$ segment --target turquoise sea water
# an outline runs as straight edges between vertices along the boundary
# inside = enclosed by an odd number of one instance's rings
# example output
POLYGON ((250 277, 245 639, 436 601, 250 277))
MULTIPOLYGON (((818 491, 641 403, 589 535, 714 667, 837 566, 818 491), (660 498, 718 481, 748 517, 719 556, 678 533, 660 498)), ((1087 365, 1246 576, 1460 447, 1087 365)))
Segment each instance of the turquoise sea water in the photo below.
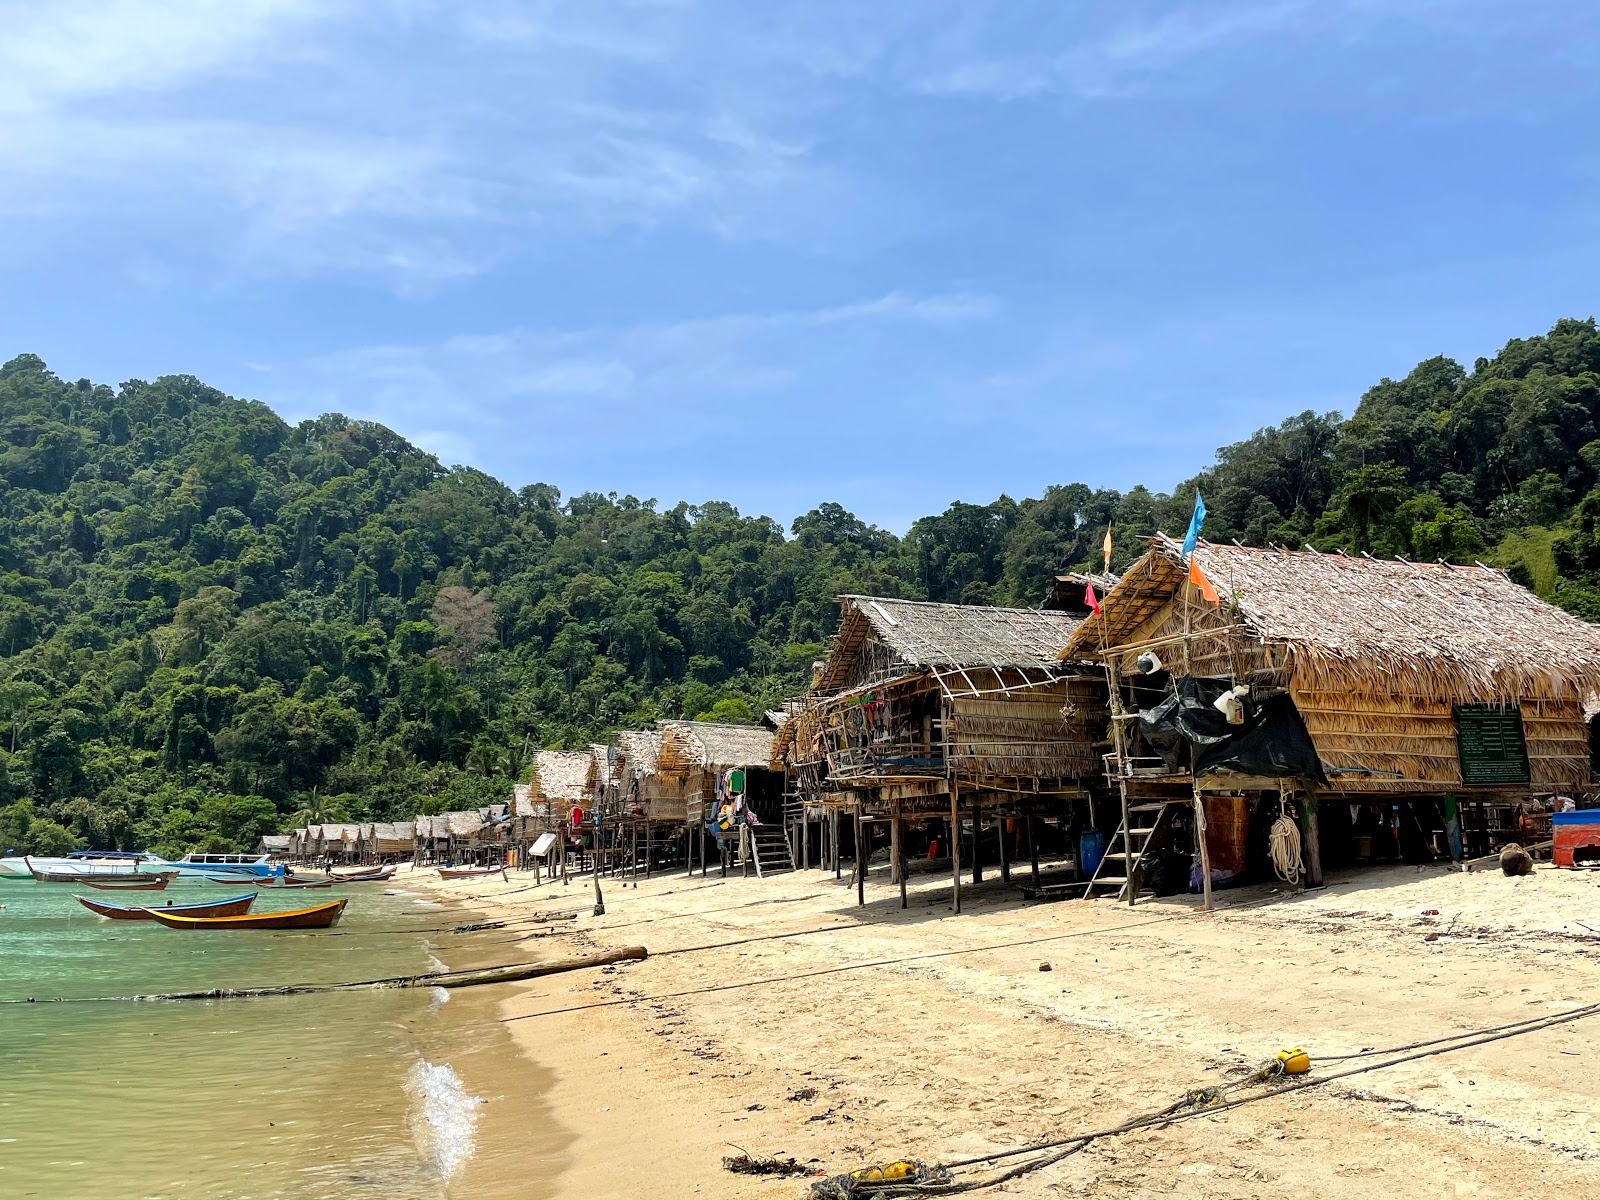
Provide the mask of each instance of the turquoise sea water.
MULTIPOLYGON (((471 1152, 474 1100, 465 1094, 440 1048, 461 1043, 448 1027, 443 995, 414 989, 200 1002, 53 1003, 52 998, 365 979, 419 973, 439 966, 434 947, 454 935, 427 932, 471 917, 461 910, 445 911, 416 894, 387 894, 378 884, 260 896, 253 912, 302 907, 338 896, 351 899, 341 924, 331 931, 176 931, 151 922, 105 921, 76 904, 74 886, 0 881, 0 1002, 37 998, 37 1003, 0 1003, 0 1196, 265 1198, 282 1196, 435 1200, 471 1152)), ((209 885, 176 884, 164 893, 95 893, 115 904, 220 899, 232 893, 209 885)))

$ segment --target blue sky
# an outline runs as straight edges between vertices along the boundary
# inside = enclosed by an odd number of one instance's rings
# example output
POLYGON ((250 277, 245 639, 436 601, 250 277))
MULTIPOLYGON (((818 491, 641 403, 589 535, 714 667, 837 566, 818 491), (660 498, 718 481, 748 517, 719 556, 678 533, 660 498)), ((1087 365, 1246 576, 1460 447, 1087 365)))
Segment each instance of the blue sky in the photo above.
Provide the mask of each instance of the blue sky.
POLYGON ((1600 147, 1592 119, 1600 89, 1600 8, 1577 0, 1211 0, 1207 3, 878 0, 429 3, 424 0, 0 0, 0 357, 35 351, 63 376, 112 382, 184 371, 297 419, 331 409, 382 421, 442 456, 523 484, 734 504, 785 521, 827 499, 894 530, 953 501, 1038 494, 1049 483, 1168 487, 1208 462, 1215 447, 1304 408, 1349 410, 1368 385, 1441 351, 1465 361, 1600 306, 1600 147))

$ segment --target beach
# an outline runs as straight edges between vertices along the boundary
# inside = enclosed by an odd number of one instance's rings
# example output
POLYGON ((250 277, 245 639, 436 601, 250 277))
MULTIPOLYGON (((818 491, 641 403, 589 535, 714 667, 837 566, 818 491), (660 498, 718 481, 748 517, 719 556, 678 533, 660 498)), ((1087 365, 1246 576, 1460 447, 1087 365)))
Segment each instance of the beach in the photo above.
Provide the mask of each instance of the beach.
MULTIPOLYGON (((1596 874, 1542 868, 1524 879, 1401 865, 1338 876, 1316 893, 1260 887, 1222 893, 1218 913, 1200 912, 1198 898, 1029 904, 996 878, 963 890, 963 913, 951 913, 948 875, 913 874, 904 911, 883 870, 872 871, 861 908, 849 878, 811 870, 767 878, 658 876, 635 886, 605 878, 605 916, 594 917, 591 877, 534 886, 530 876, 446 882, 423 870, 405 881, 505 922, 502 963, 645 945, 650 959, 458 993, 456 1022, 500 1024, 524 1060, 468 1063, 461 1076, 485 1102, 477 1155, 451 1180, 451 1196, 804 1196, 807 1180, 739 1176, 722 1169, 723 1155, 791 1158, 828 1174, 896 1158, 948 1161, 1104 1128, 1236 1078, 1290 1046, 1310 1052, 1314 1077, 1357 1065, 1322 1058, 1425 1041, 1571 1009, 1594 1000, 1596 874)), ((1100 1142, 1003 1187, 1013 1196, 1457 1196, 1600 1195, 1594 1159, 1600 1155, 1600 1018, 1437 1055, 1100 1142)))

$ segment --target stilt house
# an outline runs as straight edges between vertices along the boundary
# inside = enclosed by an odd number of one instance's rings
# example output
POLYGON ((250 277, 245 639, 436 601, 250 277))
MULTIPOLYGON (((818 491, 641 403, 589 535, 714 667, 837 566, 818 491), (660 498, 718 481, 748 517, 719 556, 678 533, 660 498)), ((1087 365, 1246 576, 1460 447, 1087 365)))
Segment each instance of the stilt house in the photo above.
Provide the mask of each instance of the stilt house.
POLYGON ((1207 886, 1219 870, 1244 870, 1263 853, 1266 824, 1284 811, 1300 818, 1305 878, 1320 884, 1324 857, 1341 866, 1395 855, 1460 857, 1466 848, 1488 853, 1505 810, 1534 795, 1586 791, 1592 772, 1584 700, 1600 693, 1600 630, 1541 600, 1490 567, 1422 563, 1198 543, 1191 572, 1176 541, 1159 536, 1062 650, 1062 659, 1100 658, 1108 666, 1115 706, 1126 713, 1106 768, 1133 814, 1134 838, 1114 840, 1107 858, 1110 882, 1125 898, 1136 894, 1155 861, 1160 834, 1145 833, 1179 806, 1204 807, 1206 838, 1188 839, 1212 861, 1203 866, 1207 886))
MULTIPOLYGON (((904 821, 943 818, 945 847, 970 819, 977 847, 986 817, 1029 818, 1047 814, 1070 826, 1076 801, 1086 807, 1101 770, 1097 742, 1106 735, 1106 688, 1099 668, 1063 659, 1063 652, 1081 620, 1073 613, 931 603, 853 595, 841 597, 841 623, 790 742, 790 769, 817 791, 815 799, 855 820, 851 841, 871 835, 862 823, 889 823, 894 874, 903 881, 904 821)), ((1000 833, 1001 871, 1007 875, 1018 828, 1013 824, 1000 833)), ((841 831, 836 817, 830 823, 822 858, 837 862, 841 831)), ((959 907, 960 845, 951 857, 959 907)))

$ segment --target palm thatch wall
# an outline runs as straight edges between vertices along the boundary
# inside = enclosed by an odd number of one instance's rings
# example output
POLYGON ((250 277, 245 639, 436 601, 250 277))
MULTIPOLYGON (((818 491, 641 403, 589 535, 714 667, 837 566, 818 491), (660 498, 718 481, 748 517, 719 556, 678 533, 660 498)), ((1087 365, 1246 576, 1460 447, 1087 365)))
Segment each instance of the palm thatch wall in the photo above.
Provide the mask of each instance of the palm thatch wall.
POLYGON ((683 819, 692 824, 704 820, 715 797, 715 781, 718 774, 731 768, 772 769, 773 731, 762 726, 747 726, 695 721, 664 721, 660 725, 659 767, 661 775, 675 791, 683 819))
POLYGON ((1455 705, 1513 706, 1520 711, 1529 757, 1530 791, 1576 790, 1588 785, 1590 760, 1583 699, 1600 691, 1600 630, 1546 603, 1492 569, 1201 544, 1194 555, 1221 602, 1208 604, 1189 581, 1177 542, 1160 537, 1077 631, 1063 654, 1080 657, 1108 649, 1125 675, 1142 649, 1152 649, 1172 673, 1226 677, 1290 690, 1336 791, 1355 793, 1439 792, 1462 789, 1455 705))

